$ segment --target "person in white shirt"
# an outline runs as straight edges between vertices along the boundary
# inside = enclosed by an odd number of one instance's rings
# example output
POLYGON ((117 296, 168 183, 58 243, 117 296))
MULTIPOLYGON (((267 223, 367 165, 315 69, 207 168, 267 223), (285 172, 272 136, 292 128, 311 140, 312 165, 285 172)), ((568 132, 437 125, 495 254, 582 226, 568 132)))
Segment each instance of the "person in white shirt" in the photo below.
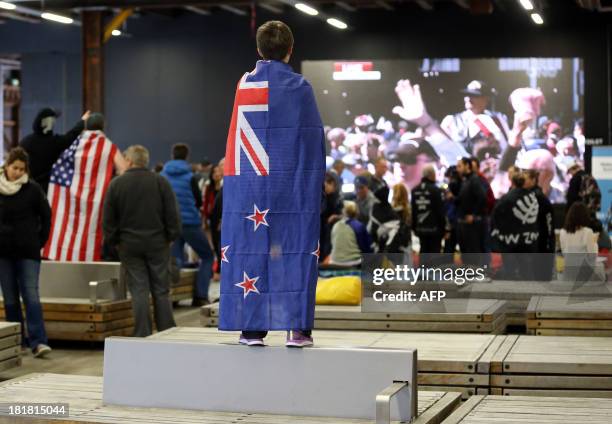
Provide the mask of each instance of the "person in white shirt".
POLYGON ((576 281, 579 279, 583 281, 590 281, 597 278, 598 271, 596 268, 596 259, 598 250, 597 243, 597 234, 589 227, 590 221, 590 214, 586 205, 581 202, 575 202, 568 211, 563 228, 560 233, 560 243, 565 263, 563 275, 563 280, 570 281, 576 281))

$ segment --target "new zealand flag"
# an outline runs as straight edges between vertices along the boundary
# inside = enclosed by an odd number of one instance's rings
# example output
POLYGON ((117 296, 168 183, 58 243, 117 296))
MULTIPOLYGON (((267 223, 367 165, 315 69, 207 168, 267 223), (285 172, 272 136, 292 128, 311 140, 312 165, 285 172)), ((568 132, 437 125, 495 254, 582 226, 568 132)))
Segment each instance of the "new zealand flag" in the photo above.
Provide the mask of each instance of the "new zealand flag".
POLYGON ((255 70, 244 75, 238 85, 226 149, 223 189, 221 294, 219 330, 295 330, 312 328, 314 321, 314 308, 319 247, 320 210, 325 164, 324 131, 311 86, 301 75, 294 73, 289 65, 276 61, 258 61, 255 70))

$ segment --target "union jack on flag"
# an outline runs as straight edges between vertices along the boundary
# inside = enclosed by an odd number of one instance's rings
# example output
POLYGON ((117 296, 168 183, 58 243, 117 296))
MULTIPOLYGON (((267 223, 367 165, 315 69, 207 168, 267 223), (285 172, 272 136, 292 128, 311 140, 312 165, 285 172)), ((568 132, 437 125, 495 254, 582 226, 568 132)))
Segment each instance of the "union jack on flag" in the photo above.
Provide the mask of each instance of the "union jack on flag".
POLYGON ((42 256, 51 260, 72 261, 95 261, 101 259, 102 237, 101 222, 104 197, 112 176, 114 167, 113 160, 119 149, 100 131, 85 131, 59 158, 53 166, 48 191, 48 199, 51 205, 52 213, 51 233, 48 241, 42 252, 42 256))

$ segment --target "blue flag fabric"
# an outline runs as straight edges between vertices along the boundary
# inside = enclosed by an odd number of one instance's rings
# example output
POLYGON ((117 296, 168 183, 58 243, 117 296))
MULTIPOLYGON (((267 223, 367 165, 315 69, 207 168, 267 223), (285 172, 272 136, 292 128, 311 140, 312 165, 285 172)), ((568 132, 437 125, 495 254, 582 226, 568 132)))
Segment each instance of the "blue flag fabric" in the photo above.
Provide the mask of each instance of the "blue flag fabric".
POLYGON ((285 330, 312 329, 314 322, 314 308, 318 265, 321 197, 325 168, 324 131, 311 86, 300 74, 294 73, 289 65, 276 61, 258 61, 255 70, 244 75, 238 85, 226 149, 223 189, 221 289, 219 330, 285 330))

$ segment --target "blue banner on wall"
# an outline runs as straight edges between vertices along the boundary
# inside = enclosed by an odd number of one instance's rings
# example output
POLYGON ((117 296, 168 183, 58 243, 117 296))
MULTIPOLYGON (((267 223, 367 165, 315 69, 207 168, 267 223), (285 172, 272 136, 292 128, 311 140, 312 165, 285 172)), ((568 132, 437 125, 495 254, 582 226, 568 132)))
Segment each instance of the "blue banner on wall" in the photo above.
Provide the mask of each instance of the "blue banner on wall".
POLYGON ((609 223, 612 218, 612 146, 594 146, 592 150, 592 176, 596 179, 601 191, 602 196, 601 207, 599 217, 602 221, 605 229, 607 227, 609 232, 612 236, 612 232, 609 223))

